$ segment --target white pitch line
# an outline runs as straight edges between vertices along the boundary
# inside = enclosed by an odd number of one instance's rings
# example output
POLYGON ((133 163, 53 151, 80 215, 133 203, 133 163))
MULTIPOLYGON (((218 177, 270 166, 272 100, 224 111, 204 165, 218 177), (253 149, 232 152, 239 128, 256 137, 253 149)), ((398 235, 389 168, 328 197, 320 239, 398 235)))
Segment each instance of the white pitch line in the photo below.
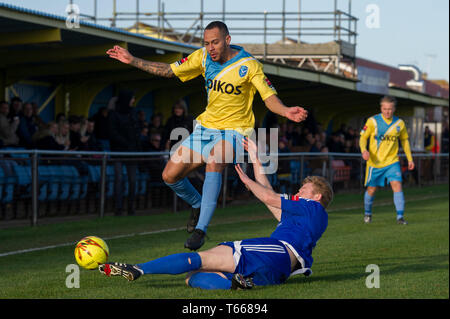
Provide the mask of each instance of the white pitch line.
MULTIPOLYGON (((63 247, 72 245, 75 246, 77 242, 72 242, 68 243, 65 243, 59 244, 40 247, 20 250, 3 253, 0 253, 0 257, 2 257, 19 254, 38 251, 50 249, 63 247)), ((110 237, 101 237, 105 240, 110 240, 114 239, 131 237, 141 235, 147 235, 161 233, 182 230, 186 228, 184 227, 180 227, 178 228, 173 228, 160 230, 128 234, 118 235, 110 237)))
MULTIPOLYGON (((0 257, 2 257, 19 254, 38 251, 68 246, 77 244, 75 241, 70 243, 65 243, 34 248, 20 250, 3 253, 0 253, 0 257)), ((135 236, 156 234, 174 231, 184 230, 186 227, 181 227, 177 228, 172 228, 152 231, 136 233, 126 234, 109 237, 103 237, 104 240, 110 240, 114 239, 131 237, 135 236)), ((342 209, 332 209, 326 211, 329 213, 335 211, 344 211, 358 209, 363 208, 360 206, 351 207, 342 209)), ((445 197, 445 195, 441 196, 437 196, 428 196, 423 198, 411 199, 410 198, 409 202, 414 201, 425 200, 437 198, 445 197)), ((381 203, 373 206, 378 207, 392 205, 390 201, 389 203, 381 203)), ((212 225, 222 225, 236 223, 234 220, 230 222, 220 223, 215 223, 212 225)), ((249 221, 254 221, 252 220, 246 220, 249 221)), ((272 218, 268 217, 267 219, 272 218)))

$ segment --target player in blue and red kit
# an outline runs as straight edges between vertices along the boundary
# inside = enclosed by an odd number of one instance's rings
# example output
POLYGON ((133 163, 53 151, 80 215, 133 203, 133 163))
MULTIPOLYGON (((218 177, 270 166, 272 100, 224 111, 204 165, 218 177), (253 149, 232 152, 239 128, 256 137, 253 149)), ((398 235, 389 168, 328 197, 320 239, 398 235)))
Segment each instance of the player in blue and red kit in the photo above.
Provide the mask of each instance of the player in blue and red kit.
POLYGON ((333 192, 328 182, 322 177, 315 176, 305 178, 301 187, 296 195, 292 196, 278 194, 274 192, 267 178, 263 172, 263 168, 256 154, 256 145, 250 140, 244 139, 244 148, 248 150, 255 174, 255 180, 250 179, 237 164, 236 170, 241 180, 250 191, 267 206, 279 223, 270 237, 256 238, 230 242, 222 242, 217 246, 206 251, 174 254, 144 263, 134 265, 119 263, 107 263, 99 266, 99 271, 108 276, 122 276, 130 280, 135 280, 143 275, 150 274, 175 274, 187 273, 186 283, 190 286, 205 289, 251 288, 255 285, 259 286, 280 284, 285 282, 290 276, 302 273, 308 276, 312 273, 311 268, 313 262, 312 251, 319 239, 327 228, 328 222, 328 216, 325 210, 333 197, 333 192))

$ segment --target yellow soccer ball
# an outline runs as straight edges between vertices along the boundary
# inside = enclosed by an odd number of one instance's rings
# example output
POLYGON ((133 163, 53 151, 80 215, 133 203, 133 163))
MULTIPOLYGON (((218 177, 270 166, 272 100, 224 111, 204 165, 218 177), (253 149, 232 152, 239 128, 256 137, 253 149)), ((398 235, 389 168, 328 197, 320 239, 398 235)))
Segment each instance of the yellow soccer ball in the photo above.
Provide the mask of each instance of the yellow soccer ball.
POLYGON ((98 268, 99 264, 107 262, 109 255, 109 248, 104 240, 96 236, 88 236, 81 239, 77 244, 75 248, 75 258, 78 264, 82 267, 90 270, 98 268))

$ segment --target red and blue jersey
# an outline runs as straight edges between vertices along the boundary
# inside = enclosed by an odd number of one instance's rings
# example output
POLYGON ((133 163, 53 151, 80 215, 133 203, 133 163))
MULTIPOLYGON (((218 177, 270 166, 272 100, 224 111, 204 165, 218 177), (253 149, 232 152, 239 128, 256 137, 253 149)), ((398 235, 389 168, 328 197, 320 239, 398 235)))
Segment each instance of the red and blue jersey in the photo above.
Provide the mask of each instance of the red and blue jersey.
POLYGON ((292 250, 299 260, 303 268, 310 268, 313 262, 312 251, 318 241, 326 229, 328 224, 328 215, 322 205, 316 201, 295 196, 282 195, 281 200, 281 211, 282 209, 281 219, 271 237, 279 240, 285 243, 292 250))

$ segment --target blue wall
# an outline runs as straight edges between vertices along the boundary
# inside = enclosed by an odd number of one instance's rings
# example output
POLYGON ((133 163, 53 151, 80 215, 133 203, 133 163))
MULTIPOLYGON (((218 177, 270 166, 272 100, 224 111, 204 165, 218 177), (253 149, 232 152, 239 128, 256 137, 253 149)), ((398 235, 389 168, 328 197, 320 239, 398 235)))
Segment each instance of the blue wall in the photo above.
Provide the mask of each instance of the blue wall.
MULTIPOLYGON (((45 86, 25 84, 18 83, 13 85, 13 87, 20 97, 24 103, 31 102, 36 102, 39 108, 56 88, 55 86, 45 86)), ((44 110, 39 114, 43 121, 48 122, 54 120, 55 116, 55 107, 54 98, 50 103, 48 103, 44 110)), ((14 94, 10 91, 10 99, 14 97, 14 94)))

